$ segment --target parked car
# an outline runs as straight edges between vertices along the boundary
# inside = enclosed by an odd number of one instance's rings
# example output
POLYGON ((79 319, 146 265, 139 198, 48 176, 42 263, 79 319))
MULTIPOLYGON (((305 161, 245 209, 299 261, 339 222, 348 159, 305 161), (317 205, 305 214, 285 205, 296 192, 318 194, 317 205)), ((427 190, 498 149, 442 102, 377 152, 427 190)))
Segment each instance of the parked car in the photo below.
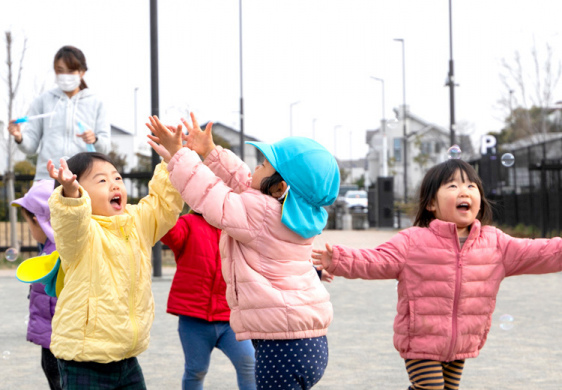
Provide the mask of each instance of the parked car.
POLYGON ((350 212, 357 213, 368 213, 368 201, 367 192, 363 190, 352 190, 346 192, 344 200, 350 212))

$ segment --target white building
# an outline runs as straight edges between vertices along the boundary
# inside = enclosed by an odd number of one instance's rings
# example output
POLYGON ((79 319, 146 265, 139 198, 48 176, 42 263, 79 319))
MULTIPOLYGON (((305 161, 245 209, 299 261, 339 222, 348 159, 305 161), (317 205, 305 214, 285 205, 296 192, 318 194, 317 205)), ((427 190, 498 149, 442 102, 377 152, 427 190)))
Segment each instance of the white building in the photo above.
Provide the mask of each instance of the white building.
MULTIPOLYGON (((430 123, 411 113, 406 105, 406 109, 407 157, 406 165, 407 173, 407 194, 409 199, 414 197, 424 175, 430 167, 447 159, 447 151, 449 147, 450 137, 449 130, 435 124, 430 123)), ((395 110, 398 121, 386 121, 386 148, 388 176, 394 176, 394 199, 404 199, 404 125, 403 106, 395 110)), ((378 177, 383 175, 383 139, 384 135, 381 128, 373 130, 367 130, 366 141, 369 147, 367 158, 367 184, 376 183, 378 177)))

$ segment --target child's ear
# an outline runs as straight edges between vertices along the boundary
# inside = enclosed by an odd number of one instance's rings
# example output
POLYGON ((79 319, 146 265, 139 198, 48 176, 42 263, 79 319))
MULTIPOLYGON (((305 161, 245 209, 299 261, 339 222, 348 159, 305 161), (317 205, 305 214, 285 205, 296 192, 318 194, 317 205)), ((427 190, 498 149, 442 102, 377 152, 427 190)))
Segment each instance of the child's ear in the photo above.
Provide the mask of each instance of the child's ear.
POLYGON ((433 212, 437 209, 436 208, 434 204, 434 200, 433 200, 427 205, 426 210, 427 210, 431 212, 433 212))
POLYGON ((272 197, 278 198, 282 196, 285 192, 286 191, 288 186, 286 182, 285 181, 281 181, 281 182, 274 185, 270 187, 270 192, 272 197))

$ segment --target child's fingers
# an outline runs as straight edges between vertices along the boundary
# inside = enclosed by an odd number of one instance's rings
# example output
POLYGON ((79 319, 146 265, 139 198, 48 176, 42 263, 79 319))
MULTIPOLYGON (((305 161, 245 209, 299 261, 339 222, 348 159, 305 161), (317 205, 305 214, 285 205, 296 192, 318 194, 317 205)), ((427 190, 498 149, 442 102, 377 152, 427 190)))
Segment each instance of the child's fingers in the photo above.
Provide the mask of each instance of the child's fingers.
POLYGON ((188 135, 193 129, 190 124, 189 124, 185 118, 181 118, 181 122, 183 123, 187 130, 188 135))
POLYGON ((151 134, 148 134, 147 137, 152 141, 156 143, 160 144, 160 140, 159 137, 155 136, 151 134))
POLYGON ((205 132, 207 135, 211 135, 212 133, 212 129, 213 123, 211 122, 209 122, 206 126, 205 132))
POLYGON ((193 128, 199 129, 197 128, 200 128, 194 113, 192 112, 190 112, 191 120, 192 118, 193 128))
POLYGON ((327 250, 330 255, 333 253, 332 246, 330 244, 326 243, 325 245, 327 250))

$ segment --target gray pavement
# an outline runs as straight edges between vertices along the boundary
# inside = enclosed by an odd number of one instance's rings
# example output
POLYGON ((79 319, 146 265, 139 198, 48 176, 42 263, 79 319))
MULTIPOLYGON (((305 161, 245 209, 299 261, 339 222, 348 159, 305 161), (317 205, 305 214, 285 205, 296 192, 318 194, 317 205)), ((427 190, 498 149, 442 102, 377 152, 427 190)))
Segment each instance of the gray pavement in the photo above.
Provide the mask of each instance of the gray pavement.
MULTIPOLYGON (((523 276, 506 279, 501 286, 493 319, 493 325, 486 344, 478 358, 467 361, 461 384, 462 389, 562 389, 562 300, 560 296, 562 284, 562 274, 523 276), (512 330, 503 330, 499 327, 501 314, 510 314, 514 319, 512 330)), ((328 334, 330 353, 328 369, 316 389, 406 389, 408 385, 404 364, 392 344, 392 326, 397 298, 395 281, 368 281, 338 278, 327 286, 334 308, 334 319, 328 334)), ((48 389, 40 365, 40 347, 25 341, 28 286, 15 280, 14 271, 0 270, 0 352, 3 356, 0 360, 0 389, 48 389)), ((165 267, 162 277, 153 281, 153 289, 156 302, 156 314, 152 329, 150 347, 139 358, 149 389, 180 389, 183 369, 183 356, 177 332, 177 318, 165 313, 167 297, 174 269, 165 267)), ((321 247, 325 242, 343 244, 359 248, 376 246, 397 233, 393 231, 371 230, 365 231, 327 231, 317 238, 315 246, 321 247)), ((206 389, 229 390, 237 388, 234 369, 222 352, 215 350, 205 384, 206 389)))

